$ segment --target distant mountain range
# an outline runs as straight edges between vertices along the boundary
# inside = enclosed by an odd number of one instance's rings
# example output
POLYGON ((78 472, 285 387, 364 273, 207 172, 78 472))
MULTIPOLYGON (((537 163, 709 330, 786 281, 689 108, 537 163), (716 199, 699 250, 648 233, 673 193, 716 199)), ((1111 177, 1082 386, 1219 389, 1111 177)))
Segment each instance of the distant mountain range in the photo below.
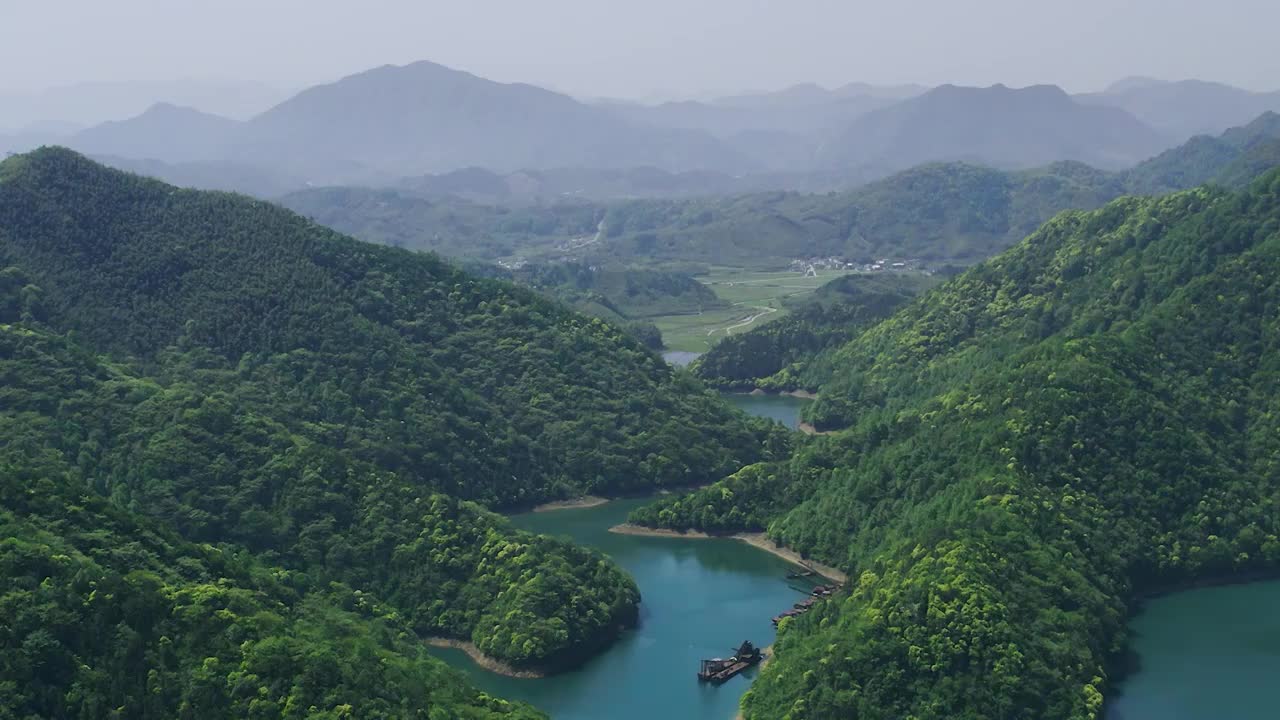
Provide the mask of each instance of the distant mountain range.
POLYGON ((821 190, 847 188, 921 163, 962 161, 1005 169, 1036 167, 1059 161, 1080 161, 1106 170, 1128 167, 1200 132, 1218 133, 1280 106, 1280 93, 1255 93, 1214 83, 1129 78, 1100 93, 1072 96, 1057 88, 875 86, 855 83, 831 90, 807 83, 774 92, 651 105, 611 101, 585 102, 532 85, 499 83, 432 63, 421 62, 403 66, 383 66, 306 90, 246 120, 235 120, 179 103, 158 103, 138 115, 71 133, 66 125, 37 127, 0 137, 0 151, 23 151, 40 144, 61 143, 114 164, 180 183, 263 194, 327 185, 398 186, 405 177, 426 185, 484 181, 486 202, 510 193, 517 201, 586 192, 600 198, 732 193, 763 189, 821 190))
POLYGON ((830 167, 867 166, 890 172, 929 162, 963 161, 1010 169, 1040 166, 1062 160, 1077 161, 1112 170, 1130 165, 1166 148, 1169 139, 1120 109, 1081 105, 1056 86, 1035 86, 1016 90, 1000 85, 984 88, 946 86, 868 114, 854 121, 819 152, 819 162, 830 167))
POLYGON ((616 168, 649 165, 675 171, 712 168, 729 171, 746 171, 751 165, 726 146, 703 132, 679 129, 671 130, 629 123, 607 111, 532 85, 498 83, 423 61, 403 67, 386 66, 307 90, 248 122, 229 153, 235 158, 321 172, 335 162, 356 165, 371 174, 405 175, 477 166, 498 170, 562 167, 616 168))
MULTIPOLYGON (((365 240, 473 259, 575 260, 590 265, 625 265, 633 262, 778 267, 796 259, 832 256, 866 262, 881 258, 913 259, 930 266, 969 264, 1003 250, 1064 209, 1093 209, 1125 194, 1162 194, 1211 182, 1238 188, 1280 163, 1280 114, 1269 113, 1217 137, 1201 136, 1123 171, 1109 172, 1066 160, 1031 169, 1001 170, 961 162, 924 164, 845 192, 806 194, 773 191, 715 197, 677 199, 670 197, 598 203, 576 195, 571 202, 481 204, 486 196, 510 187, 516 180, 476 171, 429 179, 397 189, 317 188, 282 197, 280 203, 319 222, 365 240)), ((520 176, 532 183, 543 179, 531 172, 520 176)))
POLYGON ((1077 96, 1078 100, 1085 104, 1123 109, 1165 135, 1176 138, 1186 138, 1201 134, 1217 134, 1228 128, 1244 124, 1266 111, 1280 112, 1280 91, 1265 93, 1253 92, 1223 84, 1196 80, 1168 82, 1146 78, 1129 78, 1118 82, 1102 92, 1077 96))
POLYGON ((468 168, 440 174, 431 174, 406 178, 395 184, 396 188, 424 197, 454 197, 480 203, 517 206, 533 204, 654 198, 675 198, 741 194, 785 188, 798 191, 821 192, 844 188, 855 182, 855 176, 834 172, 764 172, 736 175, 711 170, 674 172, 647 166, 618 169, 567 168, 499 173, 481 168, 468 168))
POLYGON ((130 158, 161 158, 168 162, 178 163, 216 160, 236 134, 242 124, 228 118, 166 103, 158 103, 137 116, 128 120, 107 122, 84 130, 74 136, 72 143, 80 151, 96 155, 120 156, 130 158))
POLYGON ((67 132, 111 120, 121 120, 133 117, 160 101, 198 108, 203 111, 236 119, 248 119, 287 98, 288 92, 256 82, 236 82, 200 79, 183 79, 174 81, 87 82, 33 91, 0 91, 0 134, 55 128, 67 132))

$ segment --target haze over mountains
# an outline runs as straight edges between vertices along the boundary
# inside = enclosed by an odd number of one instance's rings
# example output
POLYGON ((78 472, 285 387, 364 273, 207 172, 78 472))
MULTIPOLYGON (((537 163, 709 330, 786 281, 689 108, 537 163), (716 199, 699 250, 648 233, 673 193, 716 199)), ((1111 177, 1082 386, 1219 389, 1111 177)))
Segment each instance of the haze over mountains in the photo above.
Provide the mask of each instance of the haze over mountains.
POLYGON ((286 98, 287 92, 261 83, 190 79, 163 82, 85 82, 39 90, 17 91, 0 91, 0 133, 48 130, 68 132, 106 121, 129 119, 160 101, 181 105, 197 107, 204 111, 237 119, 246 119, 267 109, 286 98))
MULTIPOLYGON (((1201 81, 1166 82, 1136 77, 1120 81, 1103 92, 1072 96, 1057 87, 874 86, 855 82, 832 90, 805 83, 774 92, 651 105, 614 101, 587 102, 527 84, 496 82, 427 61, 403 66, 383 66, 305 90, 243 121, 208 110, 232 108, 213 93, 204 105, 176 102, 168 94, 137 115, 76 131, 65 124, 0 135, 0 150, 21 151, 43 144, 64 144, 116 165, 178 183, 271 196, 314 185, 393 185, 408 177, 431 178, 468 170, 468 179, 494 183, 475 170, 506 176, 512 196, 531 195, 520 173, 555 173, 559 180, 534 177, 535 195, 572 195, 583 187, 604 184, 619 196, 718 194, 766 189, 828 190, 845 188, 928 162, 960 161, 1016 170, 1070 159, 1105 169, 1128 167, 1200 133, 1216 134, 1280 107, 1280 93, 1258 93, 1201 81)), ((238 106, 242 111, 264 96, 250 92, 238 106)))
POLYGON ((892 171, 928 162, 964 160, 1005 168, 1033 167, 1061 160, 1075 160, 1111 170, 1140 161, 1166 146, 1168 139, 1121 109, 1082 106, 1055 85, 1013 89, 998 85, 987 88, 967 88, 945 85, 916 98, 867 114, 846 127, 819 153, 824 164, 840 167, 869 167, 892 171))
POLYGON ((1254 92, 1219 83, 1191 80, 1169 82, 1147 78, 1127 78, 1114 84, 1103 92, 1076 96, 1081 103, 1121 108, 1166 135, 1188 137, 1199 134, 1216 134, 1227 128, 1244 124, 1266 111, 1280 111, 1280 91, 1264 93, 1254 92))
MULTIPOLYGON (((836 256, 863 263, 884 257, 911 258, 931 265, 968 264, 990 256, 1021 239, 1057 213, 1070 209, 1093 209, 1124 194, 1158 195, 1207 183, 1240 188, 1280 162, 1280 114, 1270 113, 1215 137, 1200 136, 1124 170, 1110 173, 1078 162, 1062 161, 1031 169, 1003 170, 962 162, 923 164, 847 191, 828 193, 757 192, 716 197, 654 197, 624 201, 592 202, 582 193, 571 202, 547 202, 546 188, 593 185, 602 194, 634 173, 625 170, 603 181, 604 173, 526 172, 503 176, 476 170, 407 181, 397 188, 314 188, 283 196, 278 202, 325 225, 366 240, 457 257, 488 260, 571 259, 593 265, 627 262, 705 263, 724 266, 781 267, 795 259, 836 256)), ((653 175, 646 184, 656 188, 681 182, 682 175, 653 175)))

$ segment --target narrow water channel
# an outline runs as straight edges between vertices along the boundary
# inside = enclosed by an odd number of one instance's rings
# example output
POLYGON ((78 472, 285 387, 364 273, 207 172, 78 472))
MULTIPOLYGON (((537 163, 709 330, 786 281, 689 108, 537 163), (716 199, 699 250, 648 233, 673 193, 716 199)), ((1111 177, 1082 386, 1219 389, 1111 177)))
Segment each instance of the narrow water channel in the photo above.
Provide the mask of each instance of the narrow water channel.
POLYGON ((1138 669, 1113 692, 1105 713, 1106 720, 1272 720, 1280 716, 1280 581, 1192 590, 1154 599, 1131 621, 1132 647, 1138 661, 1138 669))
POLYGON ((629 536, 609 533, 608 528, 625 521, 627 512, 649 500, 619 500, 597 507, 513 516, 513 523, 529 531, 564 536, 608 554, 635 577, 642 593, 640 626, 579 670, 541 679, 512 679, 480 669, 460 650, 432 649, 439 657, 467 672, 481 689, 502 697, 527 701, 559 720, 664 720, 685 719, 730 720, 736 713, 739 700, 755 673, 754 669, 718 687, 698 683, 695 676, 701 658, 729 656, 744 639, 762 646, 772 644, 775 634, 769 619, 804 597, 807 586, 785 580, 791 564, 748 545, 729 539, 693 540, 629 536))
MULTIPOLYGON (((626 633, 615 645, 577 670, 542 679, 518 679, 497 675, 477 667, 462 651, 432 648, 434 654, 467 673, 480 688, 497 696, 529 702, 560 720, 731 720, 737 713, 739 700, 758 670, 754 668, 718 687, 699 683, 695 675, 702 658, 728 657, 744 639, 766 647, 776 638, 770 619, 806 596, 813 583, 786 580, 793 565, 764 551, 731 539, 683 539, 642 537, 609 533, 609 528, 625 521, 628 512, 652 499, 628 499, 593 507, 512 516, 514 525, 533 532, 562 536, 604 552, 633 575, 642 593, 639 627, 626 633)), ((764 396, 732 396, 746 411, 767 416, 794 427, 802 400, 764 396)))

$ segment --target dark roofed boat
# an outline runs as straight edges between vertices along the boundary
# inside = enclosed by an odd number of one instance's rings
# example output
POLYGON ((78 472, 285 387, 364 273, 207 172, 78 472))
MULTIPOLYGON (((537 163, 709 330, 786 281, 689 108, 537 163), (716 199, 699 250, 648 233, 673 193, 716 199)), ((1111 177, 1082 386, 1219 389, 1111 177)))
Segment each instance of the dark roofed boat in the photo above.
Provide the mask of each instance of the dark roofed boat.
POLYGON ((699 681, 708 682, 718 684, 722 683, 750 667, 760 663, 764 658, 764 653, 749 641, 744 641, 733 656, 727 659, 716 658, 703 660, 698 675, 699 681))

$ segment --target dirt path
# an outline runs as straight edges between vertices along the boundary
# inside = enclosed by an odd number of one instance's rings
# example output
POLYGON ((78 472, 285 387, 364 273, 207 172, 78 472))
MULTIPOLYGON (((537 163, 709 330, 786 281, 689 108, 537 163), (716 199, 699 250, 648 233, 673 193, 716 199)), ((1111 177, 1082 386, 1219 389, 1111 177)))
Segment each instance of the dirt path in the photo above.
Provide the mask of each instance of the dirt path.
POLYGON ((731 335, 733 330, 751 325, 761 317, 778 312, 776 308, 761 306, 749 306, 751 309, 761 311, 757 313, 749 316, 735 324, 720 328, 714 328, 708 331, 707 336, 710 337, 717 332, 723 332, 727 335, 731 335))

